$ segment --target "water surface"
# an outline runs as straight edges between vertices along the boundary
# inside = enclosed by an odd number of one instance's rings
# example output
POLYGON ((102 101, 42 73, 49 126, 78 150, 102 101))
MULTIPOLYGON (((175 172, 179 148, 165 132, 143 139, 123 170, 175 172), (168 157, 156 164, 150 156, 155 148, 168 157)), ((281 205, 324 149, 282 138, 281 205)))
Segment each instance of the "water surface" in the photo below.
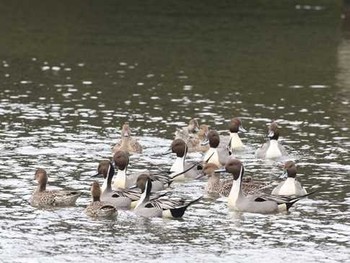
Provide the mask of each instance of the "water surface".
MULTIPOLYGON (((271 262, 347 262, 350 257, 349 191, 350 107, 349 72, 350 48, 347 16, 341 19, 341 3, 328 1, 265 1, 261 3, 250 1, 190 1, 148 1, 142 4, 137 1, 70 2, 64 1, 52 3, 12 1, 1 5, 0 80, 0 169, 0 227, 0 251, 3 262, 35 262, 39 261, 66 262, 156 261, 183 262, 250 262, 254 261, 271 262), (147 168, 166 170, 175 157, 158 155, 169 148, 176 127, 184 126, 193 116, 225 135, 228 119, 239 116, 248 132, 241 136, 247 150, 237 156, 245 163, 247 175, 263 180, 278 181, 282 171, 277 163, 257 160, 253 153, 265 140, 266 127, 273 120, 277 120, 281 128, 281 141, 298 164, 299 179, 307 189, 318 187, 318 193, 296 204, 288 214, 269 215, 235 214, 228 210, 225 197, 214 200, 207 197, 189 209, 182 220, 144 219, 136 217, 131 211, 121 211, 116 219, 96 220, 86 217, 83 211, 90 200, 89 188, 99 161, 111 157, 111 148, 120 137, 121 125, 127 120, 144 148, 144 154, 132 156, 130 172, 147 168), (31 207, 27 202, 35 186, 34 173, 39 166, 48 170, 50 187, 78 189, 84 193, 74 208, 42 210, 31 207)), ((174 184, 173 194, 191 199, 203 194, 205 180, 174 184)), ((193 154, 190 158, 197 161, 201 155, 193 154)))

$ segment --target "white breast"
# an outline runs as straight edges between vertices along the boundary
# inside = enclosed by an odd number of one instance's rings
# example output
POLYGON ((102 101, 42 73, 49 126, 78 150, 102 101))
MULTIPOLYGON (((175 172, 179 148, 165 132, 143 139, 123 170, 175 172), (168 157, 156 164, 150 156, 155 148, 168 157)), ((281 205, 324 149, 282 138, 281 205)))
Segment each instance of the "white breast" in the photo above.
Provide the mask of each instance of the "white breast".
POLYGON ((276 140, 270 140, 270 144, 269 147, 266 152, 265 158, 272 159, 278 158, 282 156, 282 154, 278 146, 278 141, 276 140))

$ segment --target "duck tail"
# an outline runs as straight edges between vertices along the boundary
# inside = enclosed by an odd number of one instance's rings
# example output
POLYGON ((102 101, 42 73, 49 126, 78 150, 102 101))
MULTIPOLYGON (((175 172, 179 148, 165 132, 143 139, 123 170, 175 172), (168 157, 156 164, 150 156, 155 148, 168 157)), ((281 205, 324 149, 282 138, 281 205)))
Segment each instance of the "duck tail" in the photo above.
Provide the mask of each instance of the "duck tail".
POLYGON ((203 196, 200 196, 200 197, 196 199, 191 201, 185 205, 181 206, 182 207, 174 208, 170 209, 171 214, 173 218, 181 218, 184 214, 187 208, 191 205, 199 201, 203 196))
POLYGON ((313 190, 315 191, 312 191, 304 195, 292 198, 289 202, 285 203, 286 204, 287 212, 290 208, 290 206, 291 208, 293 204, 302 199, 305 198, 310 195, 315 194, 313 193, 317 192, 317 190, 313 190))
POLYGON ((204 197, 202 196, 200 196, 200 197, 194 200, 193 200, 186 204, 186 208, 187 207, 197 202, 204 197))

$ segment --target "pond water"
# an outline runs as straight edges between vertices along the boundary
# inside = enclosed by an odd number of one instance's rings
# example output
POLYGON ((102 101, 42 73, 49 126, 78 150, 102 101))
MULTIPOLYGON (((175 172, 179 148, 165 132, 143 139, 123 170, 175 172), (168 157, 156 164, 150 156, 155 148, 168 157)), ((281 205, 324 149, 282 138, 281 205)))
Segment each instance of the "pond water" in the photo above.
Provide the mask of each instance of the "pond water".
MULTIPOLYGON (((350 254, 350 130, 350 47, 349 20, 339 1, 205 1, 57 1, 52 3, 39 1, 13 1, 0 4, 1 39, 0 44, 0 180, 0 253, 2 262, 107 262, 127 260, 133 262, 255 262, 349 262, 350 254), (130 211, 120 211, 116 219, 91 219, 82 212, 90 200, 90 186, 99 161, 111 157, 111 148, 119 138, 122 125, 126 120, 145 149, 142 154, 132 156, 130 171, 148 168, 166 170, 174 159, 172 155, 159 155, 169 149, 176 127, 183 126, 193 117, 224 134, 229 120, 236 116, 241 118, 248 132, 241 135, 247 150, 238 156, 245 165, 247 174, 261 180, 278 181, 282 171, 278 163, 255 159, 254 152, 265 140, 266 127, 274 119, 281 126, 281 141, 298 165, 299 179, 307 189, 316 187, 319 191, 309 198, 299 202, 286 214, 269 215, 235 214, 228 210, 226 198, 212 199, 206 197, 189 208, 182 220, 145 219, 137 217, 130 211), (49 187, 76 189, 84 193, 75 207, 56 209, 38 209, 30 206, 28 200, 36 184, 33 180, 35 170, 40 166, 49 171, 49 187)), ((192 199, 204 193, 205 180, 174 184, 174 195, 192 199)), ((190 159, 199 160, 200 154, 191 154, 190 159)))

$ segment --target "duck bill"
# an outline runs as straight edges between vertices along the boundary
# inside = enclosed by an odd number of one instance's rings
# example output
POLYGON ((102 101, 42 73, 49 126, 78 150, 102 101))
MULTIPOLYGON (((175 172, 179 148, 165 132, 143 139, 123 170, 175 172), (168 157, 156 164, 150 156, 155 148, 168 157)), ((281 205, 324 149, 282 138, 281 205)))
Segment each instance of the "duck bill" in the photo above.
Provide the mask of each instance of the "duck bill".
POLYGON ((269 132, 267 137, 270 138, 272 138, 274 136, 274 132, 272 131, 269 132))
POLYGON ((94 177, 93 178, 102 176, 103 178, 103 174, 99 173, 93 175, 90 177, 94 177))
POLYGON ((198 174, 195 178, 196 179, 200 179, 206 175, 203 173, 198 174))
POLYGON ((248 131, 241 126, 239 126, 239 131, 242 132, 246 132, 248 131))
POLYGON ((222 169, 218 169, 213 172, 218 173, 226 172, 226 169, 224 168, 220 168, 222 169))
POLYGON ((209 144, 209 140, 207 138, 205 141, 204 139, 201 143, 201 146, 205 146, 209 144))

